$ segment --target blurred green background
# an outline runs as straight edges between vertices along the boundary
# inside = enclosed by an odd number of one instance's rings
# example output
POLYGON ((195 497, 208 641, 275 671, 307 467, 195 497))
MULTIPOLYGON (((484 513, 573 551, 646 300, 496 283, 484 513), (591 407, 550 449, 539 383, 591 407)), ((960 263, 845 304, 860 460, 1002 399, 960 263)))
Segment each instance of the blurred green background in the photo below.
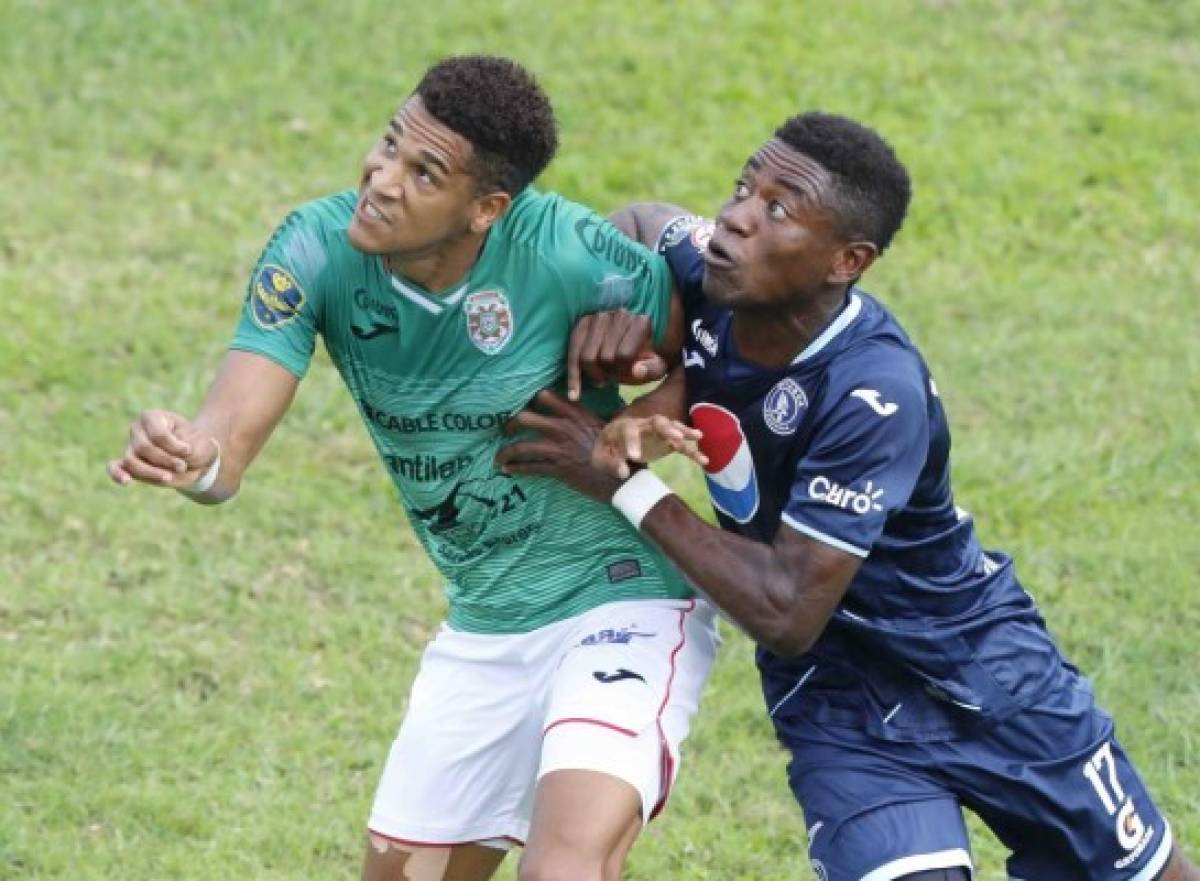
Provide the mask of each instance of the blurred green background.
MULTIPOLYGON (((669 199, 712 214, 744 159, 787 115, 812 107, 852 115, 883 132, 911 168, 916 196, 908 224, 865 285, 894 308, 928 358, 954 425, 957 500, 976 515, 986 545, 1007 549, 1067 651, 1088 673, 1183 843, 1200 850, 1200 685, 1197 681, 1200 333, 1200 4, 1197 0, 555 3, 515 2, 237 2, 0 0, 0 658, 0 879, 281 879, 357 877, 365 815, 421 649, 442 615, 439 580, 416 546, 348 398, 327 363, 318 363, 235 503, 203 510, 168 492, 110 486, 103 464, 122 450, 127 424, 146 406, 194 411, 233 330, 248 273, 269 232, 294 204, 354 184, 360 158, 429 62, 452 52, 509 53, 538 74, 558 107, 564 147, 541 183, 606 212, 633 199, 669 199)), ((806 838, 759 700, 749 643, 730 630, 670 810, 633 851, 628 878, 807 879, 806 838)), ((975 826, 980 879, 1004 879, 1002 848, 975 826)), ((665 471, 699 508, 707 510, 695 473, 674 464, 665 471)))

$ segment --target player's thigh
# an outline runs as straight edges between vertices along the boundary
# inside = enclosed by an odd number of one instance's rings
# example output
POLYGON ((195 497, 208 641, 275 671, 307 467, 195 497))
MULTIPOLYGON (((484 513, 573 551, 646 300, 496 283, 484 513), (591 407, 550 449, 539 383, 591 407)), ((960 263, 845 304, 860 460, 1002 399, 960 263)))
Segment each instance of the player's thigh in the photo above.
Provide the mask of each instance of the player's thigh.
POLYGON ((506 856, 507 850, 475 843, 441 847, 421 847, 401 844, 371 833, 368 838, 362 871, 362 881, 488 881, 506 856))
POLYGON ((625 859, 642 826, 640 793, 625 781, 604 773, 584 770, 558 770, 539 779, 532 825, 520 867, 520 881, 566 881, 583 878, 619 879, 625 859))
POLYGON ((815 876, 822 881, 895 881, 922 872, 971 870, 969 839, 960 805, 951 792, 914 758, 919 754, 913 744, 877 742, 857 729, 817 725, 800 719, 776 720, 776 730, 793 755, 789 768, 790 785, 805 814, 808 831, 808 850, 815 876))
POLYGON ((1011 851, 1009 874, 1015 878, 1051 877, 1068 881, 1144 881, 1158 877, 1167 864, 1173 845, 1171 829, 1155 804, 1143 780, 1116 738, 1110 717, 1094 705, 1089 683, 1071 672, 1056 689, 1032 706, 973 742, 962 744, 953 759, 932 757, 954 781, 960 800, 979 814, 1011 851))
POLYGON ((1173 852, 1166 868, 1157 881, 1200 881, 1200 869, 1187 858, 1176 848, 1173 852))
POLYGON ((642 820, 649 820, 664 804, 680 763, 680 751, 715 656, 717 639, 712 608, 701 602, 645 601, 614 603, 581 616, 565 650, 554 680, 546 716, 539 779, 552 772, 566 770, 595 771, 626 782, 638 792, 642 820))
POLYGON ((408 709, 383 770, 368 824, 369 830, 396 840, 442 846, 505 837, 523 841, 528 829, 541 744, 543 695, 549 679, 524 661, 535 649, 536 634, 498 637, 442 631, 426 651, 412 689, 408 709))

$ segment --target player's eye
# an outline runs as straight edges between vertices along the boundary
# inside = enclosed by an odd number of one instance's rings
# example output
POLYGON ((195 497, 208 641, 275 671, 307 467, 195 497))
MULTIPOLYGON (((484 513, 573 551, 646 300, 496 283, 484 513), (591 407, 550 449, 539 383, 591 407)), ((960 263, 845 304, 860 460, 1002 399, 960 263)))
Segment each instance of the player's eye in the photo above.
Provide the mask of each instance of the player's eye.
POLYGON ((785 220, 789 215, 787 208, 780 202, 776 200, 772 200, 768 203, 767 210, 768 216, 774 220, 785 220))
POLYGON ((734 193, 734 198, 739 200, 747 198, 750 193, 749 185, 743 180, 740 179, 735 182, 734 193))
POLYGON ((390 155, 395 154, 397 147, 395 139, 392 135, 388 134, 383 137, 383 151, 390 155))
POLYGON ((435 176, 431 172, 427 166, 419 166, 416 170, 416 177, 420 182, 428 184, 436 184, 437 180, 435 176))

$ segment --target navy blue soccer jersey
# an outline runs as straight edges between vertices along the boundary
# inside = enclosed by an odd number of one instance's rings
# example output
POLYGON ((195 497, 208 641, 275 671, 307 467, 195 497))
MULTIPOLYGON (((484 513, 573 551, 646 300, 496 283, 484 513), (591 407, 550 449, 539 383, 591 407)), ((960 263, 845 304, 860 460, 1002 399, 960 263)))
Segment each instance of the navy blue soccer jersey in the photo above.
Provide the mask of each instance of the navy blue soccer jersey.
POLYGON ((741 358, 732 336, 730 310, 709 305, 702 291, 703 253, 712 225, 698 218, 678 218, 664 229, 658 248, 667 256, 685 302, 686 328, 683 354, 690 419, 705 435, 701 446, 710 460, 704 474, 718 519, 723 528, 769 544, 784 527, 863 559, 842 602, 810 654, 785 659, 760 648, 758 659, 772 713, 803 689, 805 712, 857 725, 890 740, 929 740, 956 736, 967 725, 1006 718, 1044 693, 1064 664, 1032 600, 1018 583, 1009 557, 980 547, 971 516, 955 505, 949 475, 950 432, 935 382, 916 348, 890 312, 865 292, 853 288, 831 323, 786 368, 768 369, 741 358))

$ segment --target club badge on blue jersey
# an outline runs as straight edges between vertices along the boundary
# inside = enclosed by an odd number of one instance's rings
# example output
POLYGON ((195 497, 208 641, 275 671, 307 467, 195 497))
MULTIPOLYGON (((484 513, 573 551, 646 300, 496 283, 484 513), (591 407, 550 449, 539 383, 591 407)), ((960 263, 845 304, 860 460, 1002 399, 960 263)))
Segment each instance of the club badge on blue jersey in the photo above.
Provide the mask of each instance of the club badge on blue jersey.
POLYGON ((503 349, 513 334, 513 318, 511 309, 507 299, 500 290, 487 290, 473 293, 464 300, 463 308, 466 318, 468 333, 473 344, 487 355, 493 355, 503 349))
POLYGON ((659 253, 663 253, 677 246, 685 239, 690 237, 693 245, 699 253, 706 251, 715 226, 711 220, 695 215, 684 215, 675 218, 668 222, 659 235, 655 250, 659 253))
POLYGON ((273 264, 264 264, 255 278, 251 292, 251 313, 256 323, 265 330, 276 329, 294 320, 299 314, 305 302, 305 296, 298 284, 289 273, 280 267, 273 264))
POLYGON ((754 517, 759 505, 759 493, 754 464, 748 441, 736 416, 725 408, 709 403, 698 403, 690 409, 692 424, 703 433, 699 446, 709 461, 704 470, 706 481, 714 507, 727 516, 740 523, 747 523, 754 517))
POLYGON ((785 377, 770 390, 763 400, 763 412, 765 423, 773 433, 783 436, 794 434, 808 405, 807 397, 802 387, 792 377, 785 377))

